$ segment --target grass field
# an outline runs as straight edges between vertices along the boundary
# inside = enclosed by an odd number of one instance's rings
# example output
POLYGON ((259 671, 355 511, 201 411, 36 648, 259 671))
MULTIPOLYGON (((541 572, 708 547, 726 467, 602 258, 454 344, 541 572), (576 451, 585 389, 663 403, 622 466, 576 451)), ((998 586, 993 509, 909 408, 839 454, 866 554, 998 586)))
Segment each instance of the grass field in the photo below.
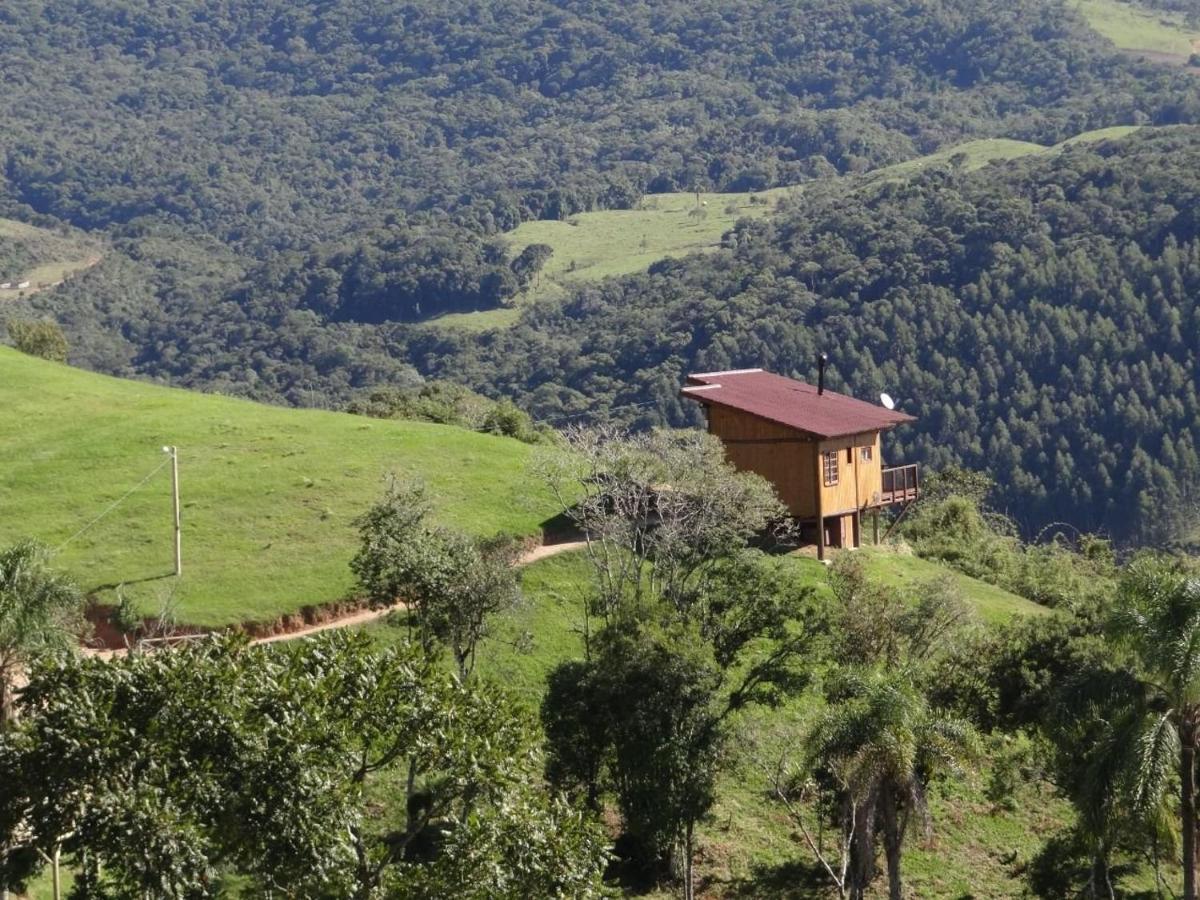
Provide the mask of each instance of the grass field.
POLYGON ((642 271, 659 260, 712 250, 740 218, 760 218, 773 212, 779 199, 795 189, 783 188, 755 193, 700 193, 680 193, 647 195, 637 209, 602 211, 578 214, 565 221, 530 220, 507 235, 512 257, 531 244, 544 243, 555 249, 533 288, 517 301, 515 306, 482 312, 447 315, 431 321, 433 326, 479 331, 505 327, 516 321, 522 305, 540 300, 561 298, 573 284, 642 271))
POLYGON ((1146 128, 1173 128, 1190 126, 1115 126, 1081 133, 1053 146, 1045 146, 1029 142, 1004 139, 981 139, 949 147, 928 155, 873 171, 861 177, 864 184, 895 182, 910 178, 927 169, 956 164, 966 171, 973 171, 995 162, 1002 162, 1042 154, 1056 154, 1070 147, 1121 139, 1146 128))
POLYGON ((1162 57, 1166 61, 1174 61, 1180 64, 1186 63, 1192 54, 1200 51, 1200 29, 1188 27, 1182 14, 1145 8, 1134 3, 1117 0, 1071 0, 1093 28, 1120 49, 1162 57))
MULTIPOLYGON (((950 578, 979 621, 990 624, 1002 623, 1020 615, 1044 615, 1049 612, 1046 608, 1001 588, 970 577, 935 562, 918 557, 909 553, 882 546, 877 548, 865 547, 859 551, 864 557, 868 574, 882 583, 905 590, 912 589, 939 578, 950 578)), ((824 584, 824 565, 813 558, 788 557, 788 563, 796 567, 806 581, 817 586, 824 584)))
MULTIPOLYGON (((16 220, 0 218, 0 238, 22 243, 35 262, 31 268, 18 272, 0 272, 0 282, 18 283, 28 281, 32 284, 24 293, 31 293, 40 289, 38 285, 54 285, 70 275, 86 269, 100 261, 103 251, 102 242, 76 230, 61 232, 36 227, 16 220)), ((0 302, 10 296, 15 299, 20 293, 13 290, 0 292, 0 302)))
POLYGON ((0 542, 30 536, 56 548, 152 472, 147 483, 64 549, 56 560, 105 602, 114 602, 118 584, 146 615, 154 613, 173 591, 181 623, 213 627, 248 620, 268 621, 311 604, 341 599, 353 586, 347 566, 356 540, 351 521, 382 492, 385 473, 415 474, 427 482, 441 519, 476 533, 533 534, 555 510, 524 472, 531 448, 515 441, 432 424, 376 420, 325 411, 284 409, 100 376, 0 349, 0 399, 7 422, 0 439, 0 542), (173 579, 169 472, 161 446, 179 446, 183 520, 183 578, 173 579))
POLYGON ((928 155, 876 170, 864 176, 863 180, 868 183, 878 180, 899 180, 912 177, 927 168, 945 166, 957 158, 961 160, 962 167, 969 171, 981 168, 994 161, 1008 160, 1043 152, 1047 150, 1045 146, 1029 142, 1005 139, 981 139, 945 148, 928 155))

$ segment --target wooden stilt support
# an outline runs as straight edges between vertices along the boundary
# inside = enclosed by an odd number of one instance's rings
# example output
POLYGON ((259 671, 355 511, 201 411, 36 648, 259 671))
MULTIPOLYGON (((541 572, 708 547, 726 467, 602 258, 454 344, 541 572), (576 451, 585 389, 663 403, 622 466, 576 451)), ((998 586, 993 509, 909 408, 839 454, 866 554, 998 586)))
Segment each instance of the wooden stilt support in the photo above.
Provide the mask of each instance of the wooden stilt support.
POLYGON ((883 536, 883 540, 886 541, 891 534, 900 523, 913 503, 910 502, 903 505, 899 514, 889 527, 883 536))
POLYGON ((821 443, 817 443, 814 454, 816 481, 816 511, 818 528, 817 537, 818 560, 824 561, 826 557, 826 525, 823 506, 823 456, 821 443))

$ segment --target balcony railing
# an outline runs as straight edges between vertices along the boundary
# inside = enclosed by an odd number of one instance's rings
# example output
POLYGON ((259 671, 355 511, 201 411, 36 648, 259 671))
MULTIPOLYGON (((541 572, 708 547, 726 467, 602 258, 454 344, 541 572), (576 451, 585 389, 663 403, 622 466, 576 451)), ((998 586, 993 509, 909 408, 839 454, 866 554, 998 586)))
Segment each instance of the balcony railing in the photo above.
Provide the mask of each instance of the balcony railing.
POLYGON ((882 490, 880 498, 880 505, 890 505, 910 502, 918 499, 920 493, 918 463, 899 466, 884 467, 882 471, 882 490))

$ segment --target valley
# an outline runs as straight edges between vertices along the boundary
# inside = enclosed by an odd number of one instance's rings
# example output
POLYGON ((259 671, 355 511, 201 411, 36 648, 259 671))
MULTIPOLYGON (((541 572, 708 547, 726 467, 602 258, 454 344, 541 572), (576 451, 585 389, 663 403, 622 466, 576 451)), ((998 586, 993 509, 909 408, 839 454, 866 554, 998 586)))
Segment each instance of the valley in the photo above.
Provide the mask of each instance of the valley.
POLYGON ((445 900, 884 900, 1199 900, 1200 883, 1200 0, 538 0, 516 5, 492 0, 4 0, 0 15, 0 817, 0 896, 34 900, 445 900))

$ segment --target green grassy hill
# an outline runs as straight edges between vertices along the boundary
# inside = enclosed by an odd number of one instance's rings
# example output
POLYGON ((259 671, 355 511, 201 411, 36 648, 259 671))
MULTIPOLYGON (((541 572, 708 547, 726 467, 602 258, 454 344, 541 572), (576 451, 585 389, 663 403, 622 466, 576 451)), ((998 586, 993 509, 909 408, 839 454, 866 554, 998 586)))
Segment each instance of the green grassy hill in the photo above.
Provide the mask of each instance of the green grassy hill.
POLYGON ((1143 7, 1136 3, 1117 0, 1073 0, 1073 4, 1095 30, 1108 39, 1118 48, 1176 64, 1187 64, 1192 54, 1200 52, 1200 29, 1188 25, 1183 14, 1143 7))
POLYGON ((74 229, 53 230, 40 228, 11 219, 0 218, 0 283, 18 284, 28 280, 30 287, 22 292, 15 289, 0 290, 0 303, 53 285, 96 264, 103 256, 104 246, 100 240, 74 229))
POLYGON ((974 171, 987 165, 1039 154, 1057 154, 1071 147, 1121 139, 1147 128, 1158 130, 1185 126, 1114 126, 1081 133, 1053 146, 1045 146, 1030 142, 1005 139, 982 139, 948 147, 922 157, 879 169, 862 176, 863 183, 868 184, 899 181, 913 177, 925 169, 956 165, 967 171, 974 171))
POLYGON ((342 599, 353 586, 347 566, 356 540, 351 521, 382 492, 386 472, 418 475, 427 482, 442 520, 476 533, 535 534, 554 508, 524 473, 531 447, 511 440, 425 423, 375 420, 338 413, 278 408, 100 376, 0 349, 0 400, 7 424, 0 439, 0 543, 30 536, 57 548, 153 471, 147 483, 63 549, 57 560, 104 602, 115 603, 117 584, 144 614, 155 614, 166 597, 174 596, 181 623, 214 627, 247 620, 268 621, 313 604, 342 599), (183 578, 173 579, 169 473, 161 447, 168 443, 179 447, 183 517, 183 578))
POLYGON ((759 218, 773 212, 779 200, 796 189, 780 188, 754 193, 675 193, 647 195, 635 210, 608 210, 578 214, 566 220, 538 220, 526 222, 507 234, 512 257, 531 244, 548 244, 554 251, 533 287, 512 306, 486 312, 453 314, 433 320, 435 326, 477 331, 508 326, 517 320, 521 305, 539 300, 560 298, 574 284, 643 271, 659 260, 712 250, 740 218, 759 218))

